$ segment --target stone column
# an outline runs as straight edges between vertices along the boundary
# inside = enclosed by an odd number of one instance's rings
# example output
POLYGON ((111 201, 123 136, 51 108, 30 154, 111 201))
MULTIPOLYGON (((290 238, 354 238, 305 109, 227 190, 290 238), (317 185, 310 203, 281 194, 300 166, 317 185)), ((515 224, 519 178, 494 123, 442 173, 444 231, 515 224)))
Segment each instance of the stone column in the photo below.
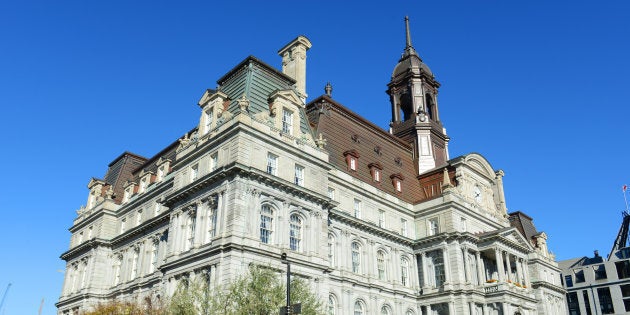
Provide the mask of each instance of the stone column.
POLYGON ((465 245, 462 249, 462 253, 464 270, 464 281, 467 283, 472 283, 472 277, 470 265, 468 262, 468 250, 466 246, 465 245))
POLYGON ((522 261, 522 259, 520 258, 516 258, 515 264, 516 264, 517 273, 517 277, 516 282, 517 282, 522 285, 524 284, 521 265, 522 261))
POLYGON ((507 281, 513 281, 511 273, 511 266, 510 257, 510 253, 506 251, 505 253, 506 259, 506 266, 507 270, 506 274, 507 278, 507 281))
POLYGON ((526 260, 523 260, 523 268, 524 284, 528 287, 526 288, 531 288, 531 280, 529 275, 528 264, 526 260))
POLYGON ((452 278, 450 265, 450 261, 448 251, 448 247, 446 246, 442 249, 444 265, 445 273, 445 283, 451 284, 450 283, 452 282, 452 278))
POLYGON ((495 248, 495 254, 496 262, 498 277, 498 281, 501 282, 505 282, 505 277, 503 261, 502 256, 502 252, 499 248, 495 248))
POLYGON ((421 285, 423 289, 427 289, 428 287, 429 282, 427 268, 427 260, 426 251, 422 251, 421 254, 421 262, 422 266, 421 266, 423 274, 423 282, 421 285))
POLYGON ((481 256, 479 251, 476 251, 475 256, 477 263, 478 283, 478 285, 483 285, 481 284, 485 283, 485 273, 483 269, 483 264, 481 256))

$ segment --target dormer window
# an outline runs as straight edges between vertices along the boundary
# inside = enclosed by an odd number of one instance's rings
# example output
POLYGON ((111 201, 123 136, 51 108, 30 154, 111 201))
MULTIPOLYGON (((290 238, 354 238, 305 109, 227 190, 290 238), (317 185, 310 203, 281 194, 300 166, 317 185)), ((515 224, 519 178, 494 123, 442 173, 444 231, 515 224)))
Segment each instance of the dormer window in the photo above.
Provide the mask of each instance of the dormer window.
POLYGON ((397 173, 390 176, 391 180, 392 178, 392 183, 396 191, 396 192, 401 193, 402 191, 402 182, 404 179, 404 178, 401 173, 397 173))
POLYGON ((373 181, 379 183, 381 182, 382 174, 382 166, 378 163, 371 163, 367 166, 370 168, 370 171, 373 181))
POLYGON ((284 108, 283 107, 282 114, 282 132, 286 134, 292 135, 293 133, 293 112, 284 108))
POLYGON ((352 171, 356 171, 358 166, 358 161, 359 155, 357 151, 355 150, 348 150, 343 153, 344 157, 345 156, 348 167, 348 169, 352 171))
POLYGON ((195 165, 191 167, 190 179, 192 183, 194 181, 198 178, 198 166, 196 163, 195 165))
POLYGON ((139 192, 140 193, 142 193, 146 191, 147 185, 147 181, 148 181, 146 177, 144 178, 140 181, 139 192))
POLYGON ((164 177, 165 173, 165 169, 164 171, 165 166, 162 166, 158 168, 157 172, 157 176, 156 180, 159 181, 161 181, 164 177))
POLYGON ((218 165, 218 153, 216 152, 210 156, 210 171, 214 171, 217 169, 218 165))

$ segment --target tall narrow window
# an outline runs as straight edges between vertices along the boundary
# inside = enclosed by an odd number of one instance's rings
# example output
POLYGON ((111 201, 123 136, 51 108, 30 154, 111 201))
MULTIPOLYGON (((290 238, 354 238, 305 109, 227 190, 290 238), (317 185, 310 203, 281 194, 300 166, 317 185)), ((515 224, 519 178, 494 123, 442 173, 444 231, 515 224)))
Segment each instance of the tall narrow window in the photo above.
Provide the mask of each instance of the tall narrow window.
POLYGON ((329 199, 330 199, 334 200, 335 198, 335 189, 330 187, 328 187, 328 195, 329 199))
POLYGON ((298 215, 293 213, 290 217, 290 249, 294 251, 299 251, 300 249, 301 242, 302 226, 302 221, 298 215))
POLYGON ((384 228, 385 226, 385 211, 383 210, 379 210, 378 225, 379 227, 384 228))
POLYGON ((161 181, 164 177, 165 173, 164 168, 164 166, 160 166, 162 167, 159 167, 157 172, 157 176, 156 180, 159 181, 161 181))
POLYGON ((136 218, 136 226, 139 226, 140 225, 142 221, 142 217, 143 211, 141 208, 140 210, 138 210, 136 218))
POLYGON ((267 158, 267 173, 271 174, 272 175, 277 175, 277 168, 278 160, 278 156, 274 155, 275 154, 268 153, 267 158))
POLYGON ((208 133, 211 130, 213 122, 213 109, 211 108, 205 112, 205 126, 204 133, 208 133))
POLYGON ((432 256, 434 268, 435 280, 436 287, 439 287, 443 285, 445 281, 445 269, 443 257, 443 252, 440 250, 436 250, 438 251, 434 251, 432 256))
POLYGON ((407 220, 401 218, 401 235, 406 237, 408 233, 407 226, 407 220))
POLYGON ((128 202, 131 196, 131 190, 132 189, 128 188, 124 190, 123 196, 122 203, 124 203, 128 202))
POLYGON ((383 252, 379 250, 377 253, 377 263, 378 279, 380 280, 384 280, 386 279, 385 260, 385 256, 383 252))
POLYGON ((85 287, 87 274, 87 261, 82 264, 81 280, 80 285, 80 289, 82 289, 85 287))
POLYGON ((359 218, 361 218, 361 201, 357 199, 354 199, 353 209, 354 213, 354 217, 359 218))
POLYGON ((331 267, 335 265, 335 240, 334 235, 330 234, 328 234, 328 252, 329 262, 331 267))
POLYGON ((151 261, 149 273, 153 273, 156 270, 158 261, 158 245, 155 241, 152 245, 151 254, 151 261))
POLYGON ((215 171, 218 167, 218 153, 215 153, 210 156, 210 169, 211 171, 215 171))
POLYGON ((391 315, 391 313, 389 309, 389 307, 384 305, 385 306, 382 306, 380 314, 383 315, 391 315))
POLYGON ((192 249, 194 247, 195 237, 195 232, 196 218, 195 214, 191 214, 188 219, 188 231, 187 246, 186 250, 192 249))
POLYGON ((289 110, 285 109, 283 109, 282 124, 282 132, 291 135, 293 134, 293 112, 289 110))
POLYGON ((357 242, 353 242, 351 246, 352 254, 352 271, 356 273, 360 272, 361 261, 360 254, 360 246, 357 242))
POLYGON ((329 295, 328 304, 328 315, 335 315, 336 313, 336 300, 333 295, 329 295))
MULTIPOLYGON (((587 290, 583 290, 583 296, 584 304, 586 312, 586 315, 592 315, 592 314, 589 297, 587 290)), ((627 307, 626 306, 626 311, 630 311, 627 307)))
POLYGON ((612 301, 609 287, 605 287, 603 288, 598 288, 597 291, 599 298, 600 306, 602 314, 613 314, 614 312, 613 301, 612 301))
POLYGON ((139 255, 137 250, 134 250, 133 253, 132 264, 130 280, 132 280, 136 278, 138 269, 138 263, 139 255))
POLYGON ((143 178, 140 182, 139 192, 141 193, 145 191, 147 187, 147 178, 145 178, 147 177, 143 178))
POLYGON ((364 311, 362 303, 360 301, 356 301, 354 307, 354 315, 364 315, 364 311))
POLYGON ((356 171, 357 167, 357 159, 353 157, 350 157, 349 160, 349 166, 350 170, 356 171))
POLYGON ((304 186, 304 167, 303 167, 299 165, 295 165, 295 169, 294 182, 295 184, 300 186, 304 186))
POLYGON ((437 218, 432 218, 434 219, 429 219, 429 236, 435 235, 439 233, 439 229, 438 220, 437 218))
POLYGON ((263 205, 261 208, 261 213, 260 234, 260 238, 261 242, 265 243, 270 244, 273 230, 273 211, 269 205, 263 205))
POLYGON ((217 221, 217 214, 218 210, 214 204, 209 207, 208 212, 208 241, 209 241, 216 235, 217 221))
POLYGON ((124 217, 121 221, 120 232, 121 234, 125 232, 126 230, 126 220, 124 217))
POLYGON ((581 315, 579 305, 577 294, 577 292, 570 292, 568 293, 567 294, 567 302, 569 311, 569 315, 581 315))
POLYGON ((92 239, 93 235, 93 228, 91 225, 88 230, 88 239, 92 239))
POLYGON ((198 165, 194 165, 193 167, 192 165, 190 176, 190 180, 191 182, 196 180, 198 177, 198 165))
POLYGON ((408 260, 403 258, 402 260, 401 258, 401 284, 404 286, 408 286, 409 284, 409 262, 408 260))
POLYGON ((467 222, 466 218, 462 217, 460 219, 460 227, 462 232, 467 232, 467 222))
POLYGON ((159 214, 160 212, 161 207, 159 203, 157 201, 154 206, 154 209, 155 215, 159 214))

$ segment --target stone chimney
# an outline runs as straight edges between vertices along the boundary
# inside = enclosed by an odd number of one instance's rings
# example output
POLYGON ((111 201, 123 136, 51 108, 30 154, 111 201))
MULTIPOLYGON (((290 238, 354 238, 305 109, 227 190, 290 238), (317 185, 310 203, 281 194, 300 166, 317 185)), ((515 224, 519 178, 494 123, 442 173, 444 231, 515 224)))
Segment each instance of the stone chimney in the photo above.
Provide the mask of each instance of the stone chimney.
POLYGON ((302 100, 305 101, 307 96, 306 91, 306 51, 311 48, 312 44, 305 36, 299 36, 293 40, 278 51, 278 53, 282 58, 282 72, 292 78, 296 80, 296 88, 302 100))

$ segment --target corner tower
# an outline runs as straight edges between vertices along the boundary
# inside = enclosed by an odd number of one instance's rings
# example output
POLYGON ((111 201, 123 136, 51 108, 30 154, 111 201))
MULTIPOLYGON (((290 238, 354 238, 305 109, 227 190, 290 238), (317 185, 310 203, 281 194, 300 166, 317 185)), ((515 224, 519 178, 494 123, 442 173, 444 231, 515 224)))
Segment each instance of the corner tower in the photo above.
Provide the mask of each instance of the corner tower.
POLYGON ((412 46, 409 25, 409 19, 405 16, 406 36, 406 46, 400 60, 394 69, 387 91, 389 95, 392 108, 392 118, 390 124, 390 133, 408 142, 413 146, 419 174, 443 164, 449 159, 448 152, 448 143, 449 139, 439 117, 437 96, 440 85, 427 65, 422 60, 412 46))

